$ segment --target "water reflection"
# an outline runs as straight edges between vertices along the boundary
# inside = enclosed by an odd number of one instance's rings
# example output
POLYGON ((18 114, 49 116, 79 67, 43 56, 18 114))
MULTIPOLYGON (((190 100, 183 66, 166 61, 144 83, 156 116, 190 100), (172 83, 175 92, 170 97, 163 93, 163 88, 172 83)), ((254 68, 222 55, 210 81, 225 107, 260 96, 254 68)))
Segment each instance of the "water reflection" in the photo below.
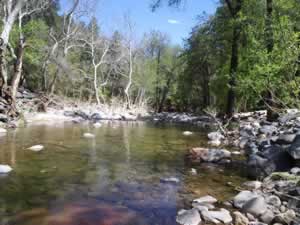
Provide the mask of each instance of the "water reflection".
POLYGON ((14 172, 5 177, 0 177, 0 225, 83 225, 87 224, 94 225, 127 225, 152 224, 162 225, 175 224, 176 211, 185 205, 183 199, 191 199, 203 194, 211 194, 217 197, 223 197, 233 194, 232 188, 225 186, 228 181, 240 182, 240 177, 230 171, 210 171, 205 168, 198 167, 199 176, 190 176, 184 161, 184 155, 188 147, 205 145, 204 133, 198 132, 193 136, 187 137, 182 135, 182 128, 149 125, 137 122, 127 123, 107 122, 100 128, 95 128, 89 124, 36 125, 21 129, 0 138, 0 163, 9 164, 14 167, 14 172), (177 177, 181 182, 177 184, 160 183, 160 179, 165 177, 177 177), (46 149, 41 152, 31 152, 25 149, 36 144, 44 145, 46 149), (96 139, 84 139, 82 134, 87 132, 96 134, 96 139))

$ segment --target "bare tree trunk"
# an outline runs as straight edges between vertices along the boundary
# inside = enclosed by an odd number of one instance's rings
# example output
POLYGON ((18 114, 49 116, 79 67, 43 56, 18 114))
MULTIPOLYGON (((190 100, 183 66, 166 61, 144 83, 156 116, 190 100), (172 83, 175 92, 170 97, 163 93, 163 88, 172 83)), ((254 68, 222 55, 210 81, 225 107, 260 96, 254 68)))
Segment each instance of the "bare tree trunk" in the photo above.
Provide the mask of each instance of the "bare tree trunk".
POLYGON ((18 0, 16 4, 14 6, 12 1, 11 0, 7 0, 7 1, 4 5, 4 11, 6 12, 5 15, 2 20, 3 24, 3 28, 0 37, 0 45, 1 43, 0 50, 0 86, 1 96, 3 91, 3 90, 7 85, 7 73, 5 64, 5 56, 7 48, 9 41, 11 31, 18 14, 27 0, 18 0))
POLYGON ((98 87, 97 80, 97 67, 94 67, 94 88, 96 100, 98 105, 101 103, 100 100, 98 87))
POLYGON ((16 102, 16 98, 17 92, 22 74, 23 60, 24 55, 25 43, 23 38, 20 38, 17 53, 17 59, 15 64, 14 73, 14 74, 11 85, 11 90, 12 104, 15 109, 16 102))

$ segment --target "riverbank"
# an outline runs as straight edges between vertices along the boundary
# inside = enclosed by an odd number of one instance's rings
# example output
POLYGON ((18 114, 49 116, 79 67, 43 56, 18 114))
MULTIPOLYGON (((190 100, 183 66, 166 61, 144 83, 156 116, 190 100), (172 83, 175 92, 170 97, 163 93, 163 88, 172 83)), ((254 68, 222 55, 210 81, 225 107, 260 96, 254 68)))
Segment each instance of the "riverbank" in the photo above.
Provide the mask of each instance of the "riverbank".
POLYGON ((194 162, 203 163, 207 162, 220 164, 229 163, 235 163, 234 157, 238 155, 243 158, 241 165, 246 169, 246 175, 254 180, 246 183, 240 187, 235 187, 239 192, 236 196, 225 202, 220 202, 212 196, 203 196, 193 201, 190 209, 186 209, 179 212, 177 218, 177 222, 181 224, 192 224, 197 225, 202 222, 206 223, 244 225, 285 225, 300 224, 300 191, 299 187, 300 183, 300 111, 296 109, 288 110, 279 117, 276 121, 270 122, 266 121, 266 112, 262 111, 250 113, 237 114, 234 119, 235 126, 232 126, 231 130, 220 130, 209 133, 208 138, 211 148, 194 148, 189 151, 189 159, 194 162), (230 152, 226 150, 226 146, 232 146, 239 150, 234 152, 230 152))

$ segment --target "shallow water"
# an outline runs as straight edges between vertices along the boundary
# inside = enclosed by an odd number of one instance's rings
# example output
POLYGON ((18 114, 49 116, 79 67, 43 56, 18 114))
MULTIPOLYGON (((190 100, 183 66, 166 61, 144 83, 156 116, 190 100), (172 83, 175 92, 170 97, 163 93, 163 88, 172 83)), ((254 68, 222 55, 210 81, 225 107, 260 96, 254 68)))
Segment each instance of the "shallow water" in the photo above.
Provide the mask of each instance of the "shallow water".
POLYGON ((0 177, 0 225, 11 225, 175 225, 176 211, 187 205, 190 200, 206 194, 210 194, 222 200, 230 197, 235 193, 232 187, 227 185, 228 181, 238 185, 242 180, 237 171, 210 166, 197 166, 198 175, 190 175, 190 166, 185 163, 184 156, 188 148, 206 145, 205 132, 197 131, 191 136, 183 136, 184 127, 166 126, 161 126, 137 122, 126 123, 116 122, 107 122, 100 128, 94 128, 90 124, 78 125, 69 123, 53 125, 33 125, 10 132, 6 136, 0 137, 0 164, 10 164, 15 170, 10 174, 0 177), (40 152, 32 152, 25 149, 36 144, 44 145, 45 149, 40 152), (180 183, 164 183, 160 179, 174 177, 179 179, 180 183), (86 139, 82 137, 86 131, 96 135, 96 139, 86 139))

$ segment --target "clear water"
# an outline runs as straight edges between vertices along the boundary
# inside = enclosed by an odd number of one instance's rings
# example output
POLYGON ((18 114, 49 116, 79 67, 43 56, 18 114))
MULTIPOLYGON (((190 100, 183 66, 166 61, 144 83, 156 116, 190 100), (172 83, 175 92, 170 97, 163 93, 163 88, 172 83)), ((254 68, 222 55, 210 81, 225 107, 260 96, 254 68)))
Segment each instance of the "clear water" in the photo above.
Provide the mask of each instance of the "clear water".
POLYGON ((191 166, 185 162, 184 156, 190 147, 206 146, 205 132, 195 131, 194 135, 187 137, 182 135, 185 127, 161 126, 139 122, 126 123, 116 122, 107 122, 100 128, 93 128, 91 124, 77 125, 71 123, 52 125, 32 125, 12 131, 0 138, 0 164, 10 164, 15 170, 8 175, 0 177, 0 225, 11 225, 174 225, 177 211, 183 207, 187 206, 192 199, 206 194, 210 194, 222 200, 234 195, 234 189, 226 184, 230 182, 238 184, 243 180, 236 171, 212 166, 193 166, 199 171, 197 176, 190 174, 191 166), (42 152, 32 152, 25 149, 31 146, 41 144, 46 147, 42 152), (160 179, 174 177, 180 180, 178 184, 164 183, 160 179), (96 139, 86 139, 82 137, 86 131, 96 135, 96 139))

